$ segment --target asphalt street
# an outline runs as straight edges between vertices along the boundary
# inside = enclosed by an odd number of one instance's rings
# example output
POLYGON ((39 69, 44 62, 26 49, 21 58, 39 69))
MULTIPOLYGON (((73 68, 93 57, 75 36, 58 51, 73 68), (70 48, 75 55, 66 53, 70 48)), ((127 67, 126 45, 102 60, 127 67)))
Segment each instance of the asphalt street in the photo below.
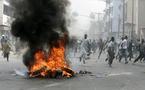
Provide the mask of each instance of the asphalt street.
POLYGON ((72 78, 68 79, 45 79, 39 78, 31 79, 22 77, 15 74, 15 70, 24 70, 26 69, 22 62, 22 55, 15 55, 11 54, 10 56, 10 60, 8 63, 1 55, 0 58, 0 90, 145 90, 145 63, 137 63, 134 65, 132 65, 132 62, 129 62, 129 64, 124 64, 124 63, 123 59, 121 63, 120 63, 116 60, 114 60, 114 62, 112 66, 112 68, 110 68, 105 60, 106 54, 105 56, 104 52, 100 59, 97 59, 97 54, 91 55, 91 59, 87 60, 86 64, 83 64, 79 62, 79 57, 78 59, 79 54, 76 54, 74 57, 73 53, 70 57, 71 61, 72 61, 71 65, 74 71, 79 72, 80 70, 89 71, 93 73, 91 74, 79 74, 72 78))

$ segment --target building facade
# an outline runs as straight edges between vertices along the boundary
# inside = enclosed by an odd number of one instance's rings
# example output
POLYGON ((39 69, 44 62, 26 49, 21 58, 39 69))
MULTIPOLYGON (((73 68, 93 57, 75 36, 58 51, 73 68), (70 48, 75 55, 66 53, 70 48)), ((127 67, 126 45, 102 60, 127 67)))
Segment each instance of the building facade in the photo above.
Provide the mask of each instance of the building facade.
POLYGON ((106 0, 106 6, 104 18, 105 22, 104 28, 105 26, 104 30, 105 29, 107 37, 109 37, 111 32, 112 32, 112 6, 113 6, 111 2, 113 1, 111 0, 106 0))
POLYGON ((127 11, 125 12, 127 13, 126 16, 127 17, 125 23, 125 27, 126 27, 125 29, 129 31, 129 33, 130 37, 139 39, 144 38, 145 38, 145 20, 144 18, 145 14, 144 9, 145 11, 145 0, 125 0, 126 8, 127 11))
POLYGON ((114 36, 116 38, 120 38, 122 36, 123 28, 123 4, 122 0, 106 0, 106 6, 105 15, 104 19, 106 24, 105 25, 105 29, 107 32, 109 37, 110 36, 114 36))
POLYGON ((10 27, 12 20, 13 11, 11 6, 9 2, 9 0, 0 0, 0 36, 4 34, 5 35, 9 37, 11 36, 10 31, 10 27))

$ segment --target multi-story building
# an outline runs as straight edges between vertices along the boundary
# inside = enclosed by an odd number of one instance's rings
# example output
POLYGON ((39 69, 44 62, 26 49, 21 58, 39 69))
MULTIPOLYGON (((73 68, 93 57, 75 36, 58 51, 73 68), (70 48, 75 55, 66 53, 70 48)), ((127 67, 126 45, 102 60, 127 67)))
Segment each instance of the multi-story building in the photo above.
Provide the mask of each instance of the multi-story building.
POLYGON ((107 37, 111 35, 110 34, 112 31, 112 8, 113 6, 111 2, 113 1, 111 0, 106 0, 106 6, 104 18, 105 22, 105 28, 104 28, 107 33, 107 35, 106 33, 107 37))
POLYGON ((127 12, 126 16, 127 18, 125 20, 125 27, 126 27, 125 29, 129 31, 129 33, 130 37, 139 38, 137 39, 141 38, 145 38, 145 19, 143 19, 145 15, 145 11, 144 13, 145 7, 145 0, 125 0, 126 8, 126 14, 127 12))
POLYGON ((0 35, 5 34, 7 36, 11 36, 10 31, 10 25, 12 21, 12 19, 13 11, 11 6, 9 2, 9 0, 0 0, 0 35))
POLYGON ((119 37, 122 36, 123 26, 123 5, 122 0, 106 0, 106 7, 105 14, 106 12, 104 19, 106 23, 105 28, 108 33, 108 36, 113 36, 117 38, 121 38, 119 37))

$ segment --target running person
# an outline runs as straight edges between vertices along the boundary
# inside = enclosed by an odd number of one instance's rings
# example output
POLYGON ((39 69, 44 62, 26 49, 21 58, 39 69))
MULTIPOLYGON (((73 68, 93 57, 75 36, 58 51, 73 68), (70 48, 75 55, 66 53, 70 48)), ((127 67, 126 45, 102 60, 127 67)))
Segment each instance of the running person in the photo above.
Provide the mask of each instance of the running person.
POLYGON ((85 65, 86 62, 85 61, 87 58, 89 54, 89 42, 87 38, 87 34, 85 34, 84 39, 82 42, 81 46, 81 50, 80 63, 82 60, 85 65))
POLYGON ((112 37, 108 45, 107 54, 108 52, 108 63, 111 68, 112 66, 113 60, 115 57, 115 41, 114 37, 112 37))

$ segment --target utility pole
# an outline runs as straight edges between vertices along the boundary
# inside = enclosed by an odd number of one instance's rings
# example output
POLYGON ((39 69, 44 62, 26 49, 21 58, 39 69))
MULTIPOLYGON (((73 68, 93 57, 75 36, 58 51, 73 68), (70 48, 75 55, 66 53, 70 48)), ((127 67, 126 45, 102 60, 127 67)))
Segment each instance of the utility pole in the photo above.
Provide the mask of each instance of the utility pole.
POLYGON ((108 13, 107 8, 108 4, 107 0, 106 1, 106 21, 105 25, 106 23, 105 32, 106 30, 109 37, 109 33, 107 20, 108 13))
POLYGON ((134 0, 132 0, 132 24, 131 35, 131 39, 133 39, 134 26, 134 0))
POLYGON ((118 25, 118 39, 120 36, 120 24, 121 24, 120 20, 120 16, 119 14, 118 25))
POLYGON ((109 2, 109 26, 110 34, 112 37, 112 25, 111 12, 111 0, 109 0, 108 4, 109 2))
POLYGON ((112 23, 111 19, 112 21, 111 16, 111 7, 110 3, 111 5, 111 0, 106 0, 106 16, 107 14, 106 19, 106 29, 108 33, 108 37, 110 37, 112 34, 112 24, 111 21, 112 23))
POLYGON ((123 0, 123 28, 122 35, 124 38, 125 32, 125 0, 123 0))

